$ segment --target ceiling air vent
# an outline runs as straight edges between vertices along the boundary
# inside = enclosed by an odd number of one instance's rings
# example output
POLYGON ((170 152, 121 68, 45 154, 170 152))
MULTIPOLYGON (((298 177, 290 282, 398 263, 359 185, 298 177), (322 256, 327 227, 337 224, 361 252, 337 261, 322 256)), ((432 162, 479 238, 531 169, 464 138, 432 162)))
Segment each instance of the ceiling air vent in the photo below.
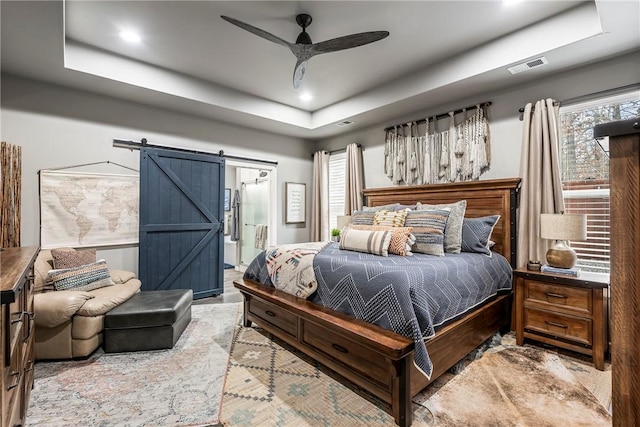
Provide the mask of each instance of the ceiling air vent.
POLYGON ((523 63, 507 68, 508 71, 512 74, 517 74, 549 63, 545 57, 539 57, 523 63))
POLYGON ((355 122, 348 120, 347 120, 340 122, 336 123, 336 126, 341 127, 347 126, 352 124, 355 122))

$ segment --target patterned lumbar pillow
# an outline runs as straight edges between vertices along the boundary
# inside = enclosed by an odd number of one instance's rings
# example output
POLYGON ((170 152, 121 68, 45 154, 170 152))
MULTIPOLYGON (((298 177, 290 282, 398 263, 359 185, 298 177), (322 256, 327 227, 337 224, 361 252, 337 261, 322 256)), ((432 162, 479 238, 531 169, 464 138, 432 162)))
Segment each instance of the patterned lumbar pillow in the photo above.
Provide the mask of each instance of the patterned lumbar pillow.
POLYGON ((76 267, 96 262, 96 249, 77 250, 70 248, 66 249, 54 249, 50 251, 53 259, 53 269, 64 269, 76 267))
POLYGON ((417 210, 408 212, 405 222, 405 227, 412 227, 412 232, 416 240, 412 248, 412 251, 431 255, 444 256, 444 231, 446 226, 446 222, 450 212, 448 208, 443 209, 427 210, 417 210))
POLYGON ((467 203, 466 200, 461 200, 455 203, 445 204, 425 204, 417 203, 416 210, 428 210, 449 208, 450 212, 445 229, 444 240, 444 251, 450 253, 461 253, 462 233, 462 224, 464 217, 467 203))
POLYGON ((464 218, 462 232, 462 251, 480 253, 491 256, 490 243, 491 243, 490 238, 494 228, 500 217, 500 215, 495 215, 491 216, 488 216, 476 218, 464 218))
POLYGON ((405 210, 395 211, 384 210, 376 211, 373 220, 373 225, 378 225, 396 227, 403 227, 407 213, 410 209, 403 209, 405 210))
POLYGON ((388 256, 388 250, 392 234, 390 231, 375 231, 359 230, 351 228, 345 228, 340 239, 340 249, 369 253, 375 255, 388 256))
POLYGON ((64 269, 55 269, 49 271, 49 277, 56 291, 67 290, 87 291, 113 285, 109 273, 105 259, 100 261, 76 267, 64 269))
POLYGON ((376 231, 390 231, 392 235, 389 245, 388 252, 391 253, 403 256, 412 256, 411 247, 415 242, 415 237, 411 234, 412 228, 410 227, 394 227, 371 225, 350 225, 350 228, 361 230, 376 231))

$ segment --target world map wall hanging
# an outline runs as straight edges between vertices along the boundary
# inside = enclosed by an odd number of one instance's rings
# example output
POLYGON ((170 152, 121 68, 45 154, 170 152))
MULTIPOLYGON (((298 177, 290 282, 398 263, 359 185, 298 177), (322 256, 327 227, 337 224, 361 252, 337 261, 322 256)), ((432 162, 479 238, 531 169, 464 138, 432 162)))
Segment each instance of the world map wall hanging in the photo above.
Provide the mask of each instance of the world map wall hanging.
POLYGON ((40 170, 40 245, 42 249, 62 247, 93 247, 138 244, 139 190, 139 175, 132 175, 40 170))

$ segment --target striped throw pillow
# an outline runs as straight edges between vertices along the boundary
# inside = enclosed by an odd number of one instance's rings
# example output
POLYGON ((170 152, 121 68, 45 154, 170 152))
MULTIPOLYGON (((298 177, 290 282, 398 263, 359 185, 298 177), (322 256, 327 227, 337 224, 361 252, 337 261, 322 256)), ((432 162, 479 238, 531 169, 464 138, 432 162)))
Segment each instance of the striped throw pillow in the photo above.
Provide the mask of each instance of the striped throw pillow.
POLYGON ((444 231, 446 226, 446 222, 451 210, 446 209, 424 210, 408 211, 404 226, 411 227, 416 240, 411 251, 438 256, 444 256, 444 231))
POLYGON ((388 252, 389 244, 391 239, 392 233, 388 231, 373 231, 359 230, 351 228, 346 228, 341 235, 339 247, 343 250, 349 250, 373 254, 375 255, 388 256, 388 252))
POLYGON ((416 241, 412 234, 412 227, 394 227, 370 225, 350 225, 350 227, 358 230, 379 231, 390 231, 392 234, 388 250, 389 253, 391 253, 403 256, 409 256, 413 255, 411 251, 411 245, 416 241))
POLYGON ((373 225, 389 226, 394 227, 403 227, 404 225, 408 210, 404 209, 399 211, 392 211, 386 210, 376 211, 373 220, 373 225))
POLYGON ((450 208, 450 212, 445 229, 444 236, 444 246, 445 252, 454 253, 461 253, 462 231, 462 224, 465 214, 467 204, 466 200, 461 200, 457 202, 448 204, 422 204, 418 201, 416 209, 419 210, 429 210, 450 208))
POLYGON ((354 211, 352 215, 351 223, 359 225, 373 225, 373 219, 376 211, 354 211))
POLYGON ((105 260, 100 260, 96 262, 76 267, 65 269, 55 269, 49 271, 49 277, 56 291, 67 290, 87 291, 113 285, 105 260))

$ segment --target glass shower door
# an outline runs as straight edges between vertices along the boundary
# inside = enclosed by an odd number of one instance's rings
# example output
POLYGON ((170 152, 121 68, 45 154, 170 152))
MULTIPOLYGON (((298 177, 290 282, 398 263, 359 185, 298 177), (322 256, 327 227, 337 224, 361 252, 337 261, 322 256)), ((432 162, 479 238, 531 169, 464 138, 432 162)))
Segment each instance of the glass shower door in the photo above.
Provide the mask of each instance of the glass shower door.
POLYGON ((241 220, 240 237, 240 261, 241 265, 248 266, 253 259, 260 253, 262 249, 256 247, 256 226, 261 225, 267 226, 269 223, 269 178, 265 179, 258 179, 241 183, 241 187, 240 222, 241 220))

